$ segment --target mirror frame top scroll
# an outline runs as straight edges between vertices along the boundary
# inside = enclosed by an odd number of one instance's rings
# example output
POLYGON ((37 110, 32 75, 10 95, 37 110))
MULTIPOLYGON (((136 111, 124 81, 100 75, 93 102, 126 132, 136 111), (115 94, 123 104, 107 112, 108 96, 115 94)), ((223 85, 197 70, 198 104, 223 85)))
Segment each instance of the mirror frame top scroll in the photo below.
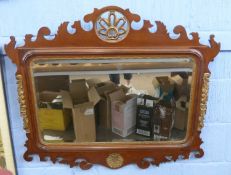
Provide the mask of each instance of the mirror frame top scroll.
POLYGON ((192 39, 188 38, 185 28, 179 25, 174 28, 173 32, 179 37, 172 39, 167 31, 166 27, 161 21, 154 21, 158 29, 154 32, 149 32, 152 25, 150 21, 144 20, 142 28, 138 30, 132 29, 131 22, 140 22, 140 16, 132 13, 127 9, 125 10, 119 7, 113 6, 109 6, 101 9, 95 9, 92 13, 85 16, 84 19, 87 22, 92 22, 93 26, 91 30, 87 31, 81 28, 80 21, 76 21, 71 27, 77 31, 71 35, 67 30, 68 22, 65 22, 60 25, 57 32, 53 38, 49 38, 50 30, 46 27, 40 28, 36 38, 32 40, 33 35, 27 34, 25 37, 25 44, 22 46, 16 46, 15 38, 11 36, 11 41, 5 47, 6 53, 17 66, 16 79, 17 79, 20 108, 28 140, 26 142, 27 151, 25 152, 24 157, 27 161, 32 161, 31 154, 38 154, 41 161, 45 161, 47 156, 54 162, 58 162, 68 164, 72 167, 79 166, 83 169, 87 169, 91 168, 93 164, 100 164, 108 167, 114 169, 133 163, 137 164, 141 168, 146 168, 151 165, 158 165, 163 162, 174 160, 175 161, 180 157, 187 160, 192 152, 197 158, 202 157, 204 153, 200 146, 202 143, 200 136, 201 130, 203 126, 208 92, 208 85, 210 74, 208 65, 220 51, 220 44, 214 40, 214 35, 211 35, 209 40, 210 46, 200 44, 198 33, 191 33, 192 39), (145 57, 148 55, 163 57, 175 56, 176 57, 192 57, 196 65, 196 75, 195 86, 193 96, 192 121, 189 127, 188 136, 184 141, 180 143, 176 142, 168 143, 163 142, 162 144, 153 142, 140 144, 130 144, 126 143, 110 144, 87 143, 72 145, 59 144, 55 145, 43 144, 39 137, 35 113, 35 100, 33 97, 32 83, 30 75, 30 63, 36 58, 48 57, 52 59, 61 57, 65 59, 86 57, 93 59, 98 57, 117 57, 136 56, 139 55, 145 57), (115 21, 109 20, 112 15, 115 21), (103 20, 106 25, 100 25, 103 20))

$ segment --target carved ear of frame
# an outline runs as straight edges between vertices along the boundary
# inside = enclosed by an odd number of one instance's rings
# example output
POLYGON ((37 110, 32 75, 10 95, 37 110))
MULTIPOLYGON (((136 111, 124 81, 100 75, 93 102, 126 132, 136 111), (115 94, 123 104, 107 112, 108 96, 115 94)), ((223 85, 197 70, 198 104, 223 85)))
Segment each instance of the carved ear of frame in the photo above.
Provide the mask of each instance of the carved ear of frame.
POLYGON ((173 32, 179 36, 174 39, 171 38, 164 24, 159 21, 155 21, 156 31, 152 33, 149 29, 153 26, 150 21, 144 20, 142 29, 136 30, 131 27, 132 22, 140 22, 140 16, 132 13, 128 10, 113 6, 109 6, 101 9, 94 9, 94 11, 84 17, 85 22, 92 22, 93 26, 91 30, 87 31, 81 28, 80 21, 76 21, 71 27, 77 32, 70 34, 67 29, 69 22, 65 22, 60 25, 53 39, 46 39, 51 33, 47 27, 40 28, 38 32, 35 40, 32 40, 33 35, 29 34, 25 35, 25 45, 16 47, 15 37, 11 37, 11 41, 5 47, 5 51, 10 58, 17 66, 16 79, 17 77, 20 107, 28 140, 26 142, 27 151, 25 152, 24 157, 27 161, 32 161, 31 154, 39 154, 41 161, 45 161, 45 157, 49 157, 53 162, 57 162, 68 164, 72 167, 79 166, 83 169, 88 169, 94 164, 100 164, 112 168, 119 168, 128 164, 135 163, 141 168, 147 168, 150 164, 155 165, 172 160, 175 161, 182 155, 183 159, 188 159, 191 152, 195 152, 195 157, 203 157, 203 151, 200 147, 202 141, 200 137, 201 130, 203 126, 208 92, 209 77, 210 73, 208 65, 220 51, 220 43, 215 42, 213 34, 210 37, 210 46, 200 44, 198 33, 191 33, 192 39, 189 38, 184 27, 179 25, 174 28, 173 32), (113 145, 106 143, 79 144, 69 147, 65 145, 61 146, 47 145, 41 142, 38 131, 38 127, 36 123, 36 112, 34 99, 32 93, 32 83, 30 77, 30 64, 35 57, 40 56, 55 57, 75 55, 87 55, 93 57, 104 55, 112 56, 129 55, 166 55, 183 56, 187 55, 193 57, 197 67, 196 81, 193 94, 192 122, 189 127, 187 138, 180 142, 176 142, 159 144, 154 142, 145 142, 131 144, 127 143, 120 143, 113 145), (76 161, 79 159, 85 159, 81 161, 76 161), (57 159, 62 157, 62 160, 57 159))

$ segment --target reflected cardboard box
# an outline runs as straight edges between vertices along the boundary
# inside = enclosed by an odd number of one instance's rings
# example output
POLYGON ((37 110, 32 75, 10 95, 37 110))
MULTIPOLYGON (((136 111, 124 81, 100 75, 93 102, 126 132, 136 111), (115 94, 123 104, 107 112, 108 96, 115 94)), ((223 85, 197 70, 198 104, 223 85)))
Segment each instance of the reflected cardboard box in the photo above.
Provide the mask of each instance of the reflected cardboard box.
POLYGON ((143 135, 141 136, 151 137, 152 135, 153 127, 153 123, 154 107, 156 98, 155 98, 151 96, 145 95, 143 96, 139 96, 137 99, 137 107, 136 124, 136 134, 143 135))
POLYGON ((96 141, 96 134, 95 117, 94 106, 99 102, 100 98, 97 92, 93 89, 88 90, 87 84, 85 79, 78 79, 80 80, 75 80, 70 83, 70 96, 73 107, 73 121, 76 139, 76 142, 92 142, 96 141))
POLYGON ((153 96, 143 95, 145 96, 138 97, 137 100, 137 117, 136 132, 137 134, 152 138, 155 140, 164 140, 168 139, 171 135, 171 131, 173 126, 174 107, 170 105, 170 103, 166 104, 162 102, 164 102, 164 100, 158 101, 157 98, 151 97, 153 96))
POLYGON ((176 101, 182 96, 186 96, 188 101, 190 94, 190 90, 191 86, 192 76, 190 74, 186 73, 174 73, 171 78, 175 83, 174 92, 174 96, 176 101))
POLYGON ((50 91, 55 92, 59 92, 60 90, 64 90, 68 91, 69 89, 69 76, 67 75, 56 75, 54 76, 39 76, 34 78, 35 85, 36 89, 37 92, 50 91))
POLYGON ((123 137, 126 137, 134 132, 135 132, 136 120, 136 109, 137 105, 136 103, 137 99, 137 95, 125 95, 125 94, 122 88, 121 88, 109 94, 110 99, 111 103, 111 107, 112 127, 112 132, 113 132, 123 137))
POLYGON ((42 131, 46 129, 53 130, 61 131, 65 131, 72 119, 71 111, 72 107, 69 103, 69 99, 66 96, 64 91, 57 92, 45 91, 44 91, 39 94, 39 97, 40 105, 44 105, 39 107, 38 112, 40 127, 42 131), (57 104, 53 103, 56 98, 57 100, 57 97, 61 97, 62 101, 62 105, 58 106, 57 104))
POLYGON ((102 82, 100 79, 94 78, 89 78, 91 79, 87 79, 86 81, 89 89, 96 86, 96 84, 98 84, 102 82))
MULTIPOLYGON (((111 129, 111 102, 109 96, 109 94, 119 88, 111 81, 107 81, 105 82, 98 83, 93 86, 92 86, 90 90, 94 92, 94 97, 100 98, 100 99, 96 107, 98 122, 96 123, 100 126, 99 127, 107 129, 111 129)), ((98 101, 98 100, 99 99, 95 100, 98 101)))
POLYGON ((186 130, 188 118, 188 110, 184 111, 177 108, 176 107, 176 112, 174 118, 174 128, 181 130, 186 130))
POLYGON ((192 78, 191 73, 186 73, 180 72, 182 73, 176 73, 172 74, 172 78, 176 84, 175 83, 174 95, 176 102, 176 113, 174 117, 174 128, 181 130, 186 130, 188 118, 188 110, 189 106, 190 94, 192 78))
POLYGON ((69 88, 69 76, 63 75, 59 75, 57 76, 47 76, 35 77, 35 84, 38 98, 39 102, 38 101, 39 106, 38 113, 40 125, 41 130, 47 129, 52 130, 62 131, 66 130, 72 119, 72 116, 71 111, 72 107, 70 106, 66 106, 66 101, 65 96, 64 98, 61 90, 68 90, 69 88), (61 97, 61 102, 65 104, 57 103, 54 101, 58 98, 56 97, 61 97))

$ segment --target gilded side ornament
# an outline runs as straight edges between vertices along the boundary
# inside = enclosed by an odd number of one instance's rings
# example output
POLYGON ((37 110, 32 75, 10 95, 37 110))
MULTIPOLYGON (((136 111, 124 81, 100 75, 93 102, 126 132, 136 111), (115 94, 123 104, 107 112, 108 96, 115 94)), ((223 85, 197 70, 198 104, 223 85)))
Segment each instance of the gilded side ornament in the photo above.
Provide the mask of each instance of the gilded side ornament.
POLYGON ((28 120, 26 109, 26 105, 24 93, 23 87, 22 76, 21 74, 17 74, 16 77, 18 87, 17 91, 18 89, 18 99, 20 106, 20 112, 23 119, 24 126, 24 130, 25 129, 27 133, 29 133, 28 120))
POLYGON ((119 154, 117 153, 113 153, 109 155, 106 160, 107 163, 110 168, 118 168, 122 166, 124 161, 123 157, 119 154))
POLYGON ((209 81, 210 73, 204 73, 203 78, 202 94, 201 95, 200 110, 199 120, 198 127, 198 131, 201 131, 202 127, 203 129, 204 123, 204 118, 206 113, 207 107, 208 94, 209 86, 209 81))
POLYGON ((98 37, 102 40, 108 42, 118 42, 123 40, 127 35, 129 31, 130 27, 130 25, 128 21, 125 16, 122 13, 112 10, 105 12, 99 16, 95 24, 95 30, 98 37))

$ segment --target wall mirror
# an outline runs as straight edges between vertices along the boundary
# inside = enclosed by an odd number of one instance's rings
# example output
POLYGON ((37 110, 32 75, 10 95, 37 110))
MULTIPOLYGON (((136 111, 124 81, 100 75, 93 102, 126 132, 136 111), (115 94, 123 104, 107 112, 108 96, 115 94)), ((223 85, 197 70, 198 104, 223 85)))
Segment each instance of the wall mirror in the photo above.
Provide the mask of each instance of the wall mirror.
POLYGON ((91 30, 87 31, 81 28, 80 21, 76 21, 72 26, 75 32, 69 33, 67 29, 68 22, 62 23, 54 37, 50 37, 50 30, 45 27, 41 28, 35 38, 31 35, 25 35, 25 45, 16 47, 15 37, 11 37, 10 43, 5 46, 6 53, 17 66, 16 78, 18 83, 19 101, 27 137, 26 145, 27 149, 24 155, 25 160, 32 161, 32 154, 38 154, 43 162, 48 156, 54 162, 58 162, 68 164, 72 167, 79 166, 83 169, 88 169, 94 164, 100 164, 112 168, 119 168, 128 164, 135 163, 141 168, 147 168, 150 164, 158 165, 162 162, 175 161, 180 158, 187 159, 192 152, 198 158, 204 155, 200 146, 202 142, 200 135, 206 110, 209 75, 208 65, 218 53, 220 49, 220 44, 215 42, 213 34, 210 38, 210 46, 199 44, 199 37, 197 33, 191 33, 192 37, 190 40, 183 26, 175 26, 174 33, 179 36, 174 38, 170 37, 165 26, 162 22, 156 21, 156 32, 149 32, 152 25, 149 21, 144 20, 143 27, 139 30, 133 29, 131 24, 140 21, 140 16, 115 6, 111 6, 100 9, 94 9, 94 12, 85 16, 84 21, 94 24, 91 30))
POLYGON ((53 142, 60 143, 99 142, 121 142, 182 140, 186 137, 190 102, 190 98, 192 78, 192 72, 195 71, 195 65, 193 59, 184 57, 180 58, 167 58, 161 57, 157 58, 149 57, 139 58, 126 56, 128 57, 110 58, 105 59, 101 58, 90 59, 82 58, 52 59, 48 58, 36 59, 31 63, 31 74, 36 105, 36 118, 40 133, 40 139, 47 143, 53 142))

